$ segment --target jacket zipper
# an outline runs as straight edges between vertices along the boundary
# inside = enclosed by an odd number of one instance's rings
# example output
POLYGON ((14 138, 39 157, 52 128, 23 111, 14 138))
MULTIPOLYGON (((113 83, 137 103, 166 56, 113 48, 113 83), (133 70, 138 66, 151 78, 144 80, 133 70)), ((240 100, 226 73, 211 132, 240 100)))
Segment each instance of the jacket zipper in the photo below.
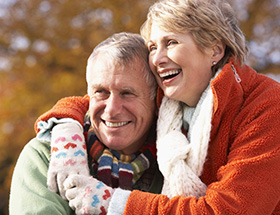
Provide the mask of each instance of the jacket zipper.
POLYGON ((241 82, 241 79, 236 70, 234 66, 233 65, 232 63, 231 66, 231 67, 234 73, 235 78, 238 84, 239 83, 241 82))

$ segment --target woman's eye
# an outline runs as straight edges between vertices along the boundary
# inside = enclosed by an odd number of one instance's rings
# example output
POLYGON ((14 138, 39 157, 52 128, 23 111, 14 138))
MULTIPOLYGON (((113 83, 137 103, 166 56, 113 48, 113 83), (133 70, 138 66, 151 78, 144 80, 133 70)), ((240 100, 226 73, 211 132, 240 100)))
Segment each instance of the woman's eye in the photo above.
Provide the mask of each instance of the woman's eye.
POLYGON ((167 44, 167 46, 173 45, 179 43, 177 41, 173 40, 169 40, 167 44))
POLYGON ((155 45, 151 45, 150 47, 149 45, 149 50, 150 52, 156 50, 156 46, 155 45))

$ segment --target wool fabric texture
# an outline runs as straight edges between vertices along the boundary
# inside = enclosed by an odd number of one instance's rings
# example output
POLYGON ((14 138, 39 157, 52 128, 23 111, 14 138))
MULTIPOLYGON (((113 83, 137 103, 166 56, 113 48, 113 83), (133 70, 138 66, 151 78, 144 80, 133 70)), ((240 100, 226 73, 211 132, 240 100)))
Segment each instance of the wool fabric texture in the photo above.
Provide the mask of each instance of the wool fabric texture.
POLYGON ((203 94, 196 108, 190 108, 177 101, 167 98, 164 95, 159 111, 157 133, 157 152, 159 167, 164 176, 164 183, 162 193, 171 198, 171 197, 179 195, 186 196, 194 196, 198 198, 205 195, 207 187, 199 178, 202 172, 207 153, 209 138, 211 127, 211 119, 213 111, 213 95, 209 85, 203 94), (182 123, 184 120, 188 125, 188 139, 181 131, 182 123))
POLYGON ((40 128, 38 127, 38 123, 46 121, 53 117, 58 119, 61 118, 71 118, 78 121, 81 125, 83 125, 84 117, 88 110, 89 106, 89 97, 90 96, 86 95, 84 97, 76 96, 65 98, 62 99, 57 102, 55 106, 45 113, 38 118, 35 123, 34 128, 37 134, 38 133, 40 132, 40 128))
POLYGON ((63 185, 65 179, 71 175, 78 174, 86 176, 90 175, 88 166, 85 139, 83 133, 83 129, 81 125, 77 123, 64 123, 56 125, 52 130, 51 141, 51 158, 49 166, 48 173, 47 184, 49 189, 54 192, 59 192, 62 198, 66 199, 65 196, 65 189, 63 185))
MULTIPOLYGON (((88 132, 88 142, 87 146, 90 159, 91 167, 93 174, 98 179, 105 183, 105 184, 114 188, 120 187, 121 189, 131 190, 138 180, 142 177, 143 173, 151 167, 156 161, 155 125, 153 127, 147 140, 139 150, 139 151, 131 155, 127 155, 121 154, 114 150, 108 149, 105 145, 101 143, 97 137, 91 129, 88 132)), ((149 185, 151 183, 152 177, 148 181, 149 185)), ((89 123, 84 123, 88 125, 89 127, 89 123)))
MULTIPOLYGON (((198 198, 194 196, 176 196, 170 199, 165 195, 158 195, 136 191, 132 191, 127 201, 124 214, 128 215, 137 214, 141 214, 145 215, 152 214, 233 214, 249 215, 262 214, 280 214, 280 203, 279 199, 280 187, 280 173, 279 169, 280 157, 280 148, 279 143, 280 135, 279 126, 280 108, 279 104, 280 100, 280 85, 275 81, 263 75, 257 73, 251 68, 245 65, 241 67, 238 63, 231 59, 229 63, 224 66, 222 70, 215 79, 211 81, 211 89, 214 99, 210 136, 208 146, 207 155, 203 167, 202 173, 199 178, 207 187, 206 194, 198 198), (236 72, 231 69, 233 64, 236 72)), ((191 143, 192 138, 187 137, 191 143)), ((194 115, 189 119, 194 120, 194 115)))

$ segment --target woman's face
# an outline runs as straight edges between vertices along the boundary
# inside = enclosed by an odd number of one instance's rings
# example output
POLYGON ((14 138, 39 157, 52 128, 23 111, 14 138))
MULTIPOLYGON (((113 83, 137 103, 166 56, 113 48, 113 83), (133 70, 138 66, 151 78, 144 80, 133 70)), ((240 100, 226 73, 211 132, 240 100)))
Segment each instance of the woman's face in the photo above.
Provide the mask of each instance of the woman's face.
POLYGON ((202 52, 196 45, 191 35, 187 33, 179 33, 167 32, 163 30, 155 24, 153 24, 151 30, 150 40, 148 43, 148 47, 150 52, 149 59, 149 64, 154 74, 159 85, 163 90, 166 97, 181 101, 190 106, 196 106, 203 92, 207 87, 212 77, 211 67, 213 61, 212 57, 213 53, 212 49, 208 48, 202 52))

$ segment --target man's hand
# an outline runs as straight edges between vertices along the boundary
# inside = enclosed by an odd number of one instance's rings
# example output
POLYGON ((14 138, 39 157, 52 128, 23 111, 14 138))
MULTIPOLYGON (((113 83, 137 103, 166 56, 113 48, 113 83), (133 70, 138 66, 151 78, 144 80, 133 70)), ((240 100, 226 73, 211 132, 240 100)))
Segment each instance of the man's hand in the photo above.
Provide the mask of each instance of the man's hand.
POLYGON ((84 214, 90 215, 95 214, 104 215, 107 213, 110 201, 112 196, 114 192, 114 189, 108 186, 94 178, 90 176, 78 175, 73 175, 68 177, 64 184, 66 192, 66 197, 69 202, 69 206, 75 211, 77 215, 84 214))
POLYGON ((51 143, 51 158, 48 173, 47 184, 49 189, 54 192, 59 192, 62 198, 65 199, 65 190, 63 184, 67 177, 71 175, 78 174, 82 175, 89 176, 89 169, 87 159, 87 154, 84 136, 82 127, 76 123, 65 123, 56 125, 52 130, 51 143))

